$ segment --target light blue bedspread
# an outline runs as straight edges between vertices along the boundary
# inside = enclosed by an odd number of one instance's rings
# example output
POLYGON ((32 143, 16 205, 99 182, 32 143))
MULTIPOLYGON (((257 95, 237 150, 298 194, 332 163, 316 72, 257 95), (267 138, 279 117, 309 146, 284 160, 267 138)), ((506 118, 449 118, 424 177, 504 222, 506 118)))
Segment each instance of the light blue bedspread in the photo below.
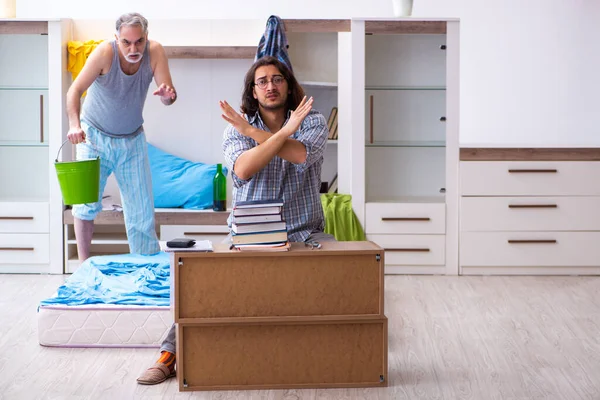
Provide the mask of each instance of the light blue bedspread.
POLYGON ((162 252, 155 255, 147 256, 128 254, 97 256, 88 259, 58 289, 57 296, 41 301, 40 305, 73 305, 96 304, 144 305, 157 306, 170 306, 170 267, 169 254, 162 252))

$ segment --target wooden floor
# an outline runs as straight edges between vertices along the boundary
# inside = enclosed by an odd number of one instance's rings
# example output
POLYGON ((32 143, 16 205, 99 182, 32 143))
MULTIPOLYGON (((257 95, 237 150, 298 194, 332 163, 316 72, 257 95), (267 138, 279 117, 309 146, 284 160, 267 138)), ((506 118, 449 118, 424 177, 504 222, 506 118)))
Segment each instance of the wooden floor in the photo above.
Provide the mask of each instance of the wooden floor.
POLYGON ((135 378, 156 359, 158 351, 143 349, 69 349, 40 347, 37 338, 36 308, 40 299, 47 297, 61 284, 64 276, 0 275, 0 399, 169 399, 173 398, 228 399, 474 399, 482 400, 503 399, 600 399, 600 277, 482 277, 386 276, 386 314, 389 319, 389 387, 376 389, 213 392, 179 393, 174 379, 153 387, 136 385, 135 378))

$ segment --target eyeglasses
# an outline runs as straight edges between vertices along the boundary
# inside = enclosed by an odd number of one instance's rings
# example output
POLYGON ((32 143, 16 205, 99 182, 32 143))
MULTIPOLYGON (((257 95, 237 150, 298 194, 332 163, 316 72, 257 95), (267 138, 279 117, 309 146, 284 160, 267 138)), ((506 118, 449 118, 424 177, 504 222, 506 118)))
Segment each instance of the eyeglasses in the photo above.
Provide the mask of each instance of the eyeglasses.
POLYGON ((261 78, 254 83, 259 89, 264 90, 269 85, 267 84, 271 82, 276 86, 280 86, 285 80, 284 76, 278 75, 274 75, 270 81, 265 78, 261 78))

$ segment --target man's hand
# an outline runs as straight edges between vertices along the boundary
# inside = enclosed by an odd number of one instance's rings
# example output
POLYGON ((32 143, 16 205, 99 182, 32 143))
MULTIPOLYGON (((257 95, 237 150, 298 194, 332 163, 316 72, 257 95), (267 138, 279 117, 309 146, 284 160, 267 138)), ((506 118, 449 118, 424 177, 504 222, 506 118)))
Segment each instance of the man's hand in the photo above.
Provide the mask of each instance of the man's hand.
POLYGON ((248 137, 251 126, 247 120, 243 116, 237 112, 225 101, 219 101, 219 104, 222 111, 222 118, 232 125, 239 133, 248 137))
POLYGON ((175 92, 174 88, 171 87, 163 83, 162 83, 157 90, 156 90, 152 93, 161 97, 161 101, 165 104, 171 104, 176 100, 177 96, 176 92, 175 92))
POLYGON ((313 98, 311 97, 307 100, 306 95, 296 109, 292 112, 288 121, 284 128, 289 129, 288 134, 291 135, 297 131, 300 127, 303 121, 310 111, 311 111, 313 103, 313 98))
POLYGON ((67 135, 68 140, 73 144, 77 144, 83 142, 85 142, 85 136, 86 138, 85 132, 79 127, 77 128, 70 128, 67 135))

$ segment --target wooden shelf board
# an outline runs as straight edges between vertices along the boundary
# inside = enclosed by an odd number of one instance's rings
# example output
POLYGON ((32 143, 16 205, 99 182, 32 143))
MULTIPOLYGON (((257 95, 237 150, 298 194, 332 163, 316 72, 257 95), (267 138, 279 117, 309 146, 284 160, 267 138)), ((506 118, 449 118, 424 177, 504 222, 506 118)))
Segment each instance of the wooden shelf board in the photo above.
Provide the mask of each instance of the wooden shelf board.
POLYGON ((463 161, 600 161, 600 148, 563 148, 460 148, 460 160, 463 161))
POLYGON ((254 59, 257 51, 257 46, 164 46, 164 48, 168 58, 175 59, 254 59))
MULTIPOLYGON (((167 56, 172 59, 252 59, 256 56, 257 46, 164 46, 167 56)), ((333 20, 325 19, 284 19, 284 24, 286 31, 295 33, 302 32, 350 32, 350 20, 340 19, 333 20)))
POLYGON ((350 32, 351 23, 349 19, 284 19, 283 21, 286 32, 294 32, 292 33, 301 32, 350 32))
POLYGON ((447 31, 446 21, 367 21, 365 23, 365 32, 368 34, 445 34, 447 31))
POLYGON ((0 21, 0 34, 41 34, 48 35, 48 21, 0 21))
MULTIPOLYGON (((257 46, 164 46, 168 58, 175 59, 252 59, 256 56, 257 46)), ((446 21, 366 21, 366 32, 374 34, 446 34, 446 21)), ((311 32, 315 33, 332 32, 350 32, 351 23, 349 19, 284 19, 284 25, 287 32, 294 33, 311 32)))

